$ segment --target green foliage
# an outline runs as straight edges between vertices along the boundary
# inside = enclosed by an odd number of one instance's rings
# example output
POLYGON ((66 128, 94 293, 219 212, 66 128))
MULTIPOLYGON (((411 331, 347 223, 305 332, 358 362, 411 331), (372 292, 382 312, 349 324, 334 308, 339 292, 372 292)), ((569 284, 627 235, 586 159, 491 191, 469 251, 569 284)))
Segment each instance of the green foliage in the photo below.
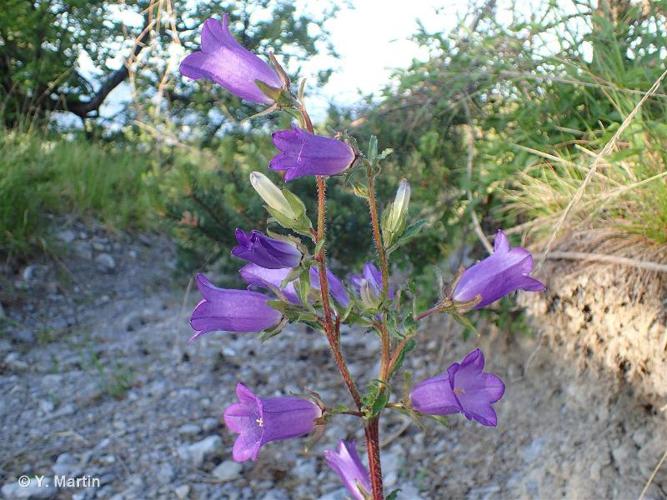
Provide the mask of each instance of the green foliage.
POLYGON ((151 166, 137 150, 128 147, 88 143, 81 140, 56 139, 21 133, 7 133, 0 137, 0 252, 11 257, 33 253, 48 243, 48 222, 50 215, 71 214, 81 217, 93 217, 112 228, 147 228, 155 223, 153 201, 145 179, 151 166))
MULTIPOLYGON (((640 8, 628 2, 578 2, 568 9, 556 2, 545 2, 537 13, 515 9, 510 25, 497 22, 493 7, 477 9, 450 33, 428 33, 422 28, 414 39, 431 53, 427 61, 414 61, 409 68, 397 71, 379 103, 370 100, 359 112, 334 109, 328 118, 335 129, 354 122, 352 133, 362 142, 372 135, 378 136, 380 146, 391 146, 395 152, 385 163, 381 198, 388 199, 387 186, 396 186, 401 177, 407 177, 413 189, 411 214, 429 222, 418 241, 397 252, 419 284, 420 293, 432 289, 433 265, 444 266, 452 274, 465 259, 486 256, 472 228, 472 211, 476 214, 486 235, 522 223, 545 222, 541 227, 547 233, 578 188, 592 160, 592 152, 600 151, 641 97, 664 70, 666 34, 660 27, 666 20, 665 2, 652 2, 640 8)), ((596 220, 598 225, 635 233, 660 242, 665 242, 667 183, 660 174, 666 172, 664 119, 667 109, 664 82, 656 96, 647 102, 592 183, 573 221, 596 220)))
MULTIPOLYGON (((256 169, 273 176, 266 170, 270 159, 276 152, 269 135, 261 132, 256 134, 242 134, 229 133, 214 147, 203 150, 181 148, 173 150, 162 167, 164 174, 154 180, 178 245, 181 267, 189 271, 216 263, 226 272, 232 275, 229 284, 234 284, 241 261, 231 257, 230 250, 236 243, 234 232, 235 228, 266 230, 266 215, 263 202, 249 183, 249 174, 256 169)), ((372 251, 367 240, 358 238, 362 231, 368 231, 367 206, 342 186, 342 179, 329 180, 329 213, 328 240, 336 243, 329 246, 329 255, 334 261, 334 268, 342 264, 357 265, 372 251)), ((307 214, 316 214, 316 191, 310 179, 300 179, 289 184, 289 189, 306 203, 307 214)), ((273 175, 274 181, 279 185, 284 182, 273 175)))

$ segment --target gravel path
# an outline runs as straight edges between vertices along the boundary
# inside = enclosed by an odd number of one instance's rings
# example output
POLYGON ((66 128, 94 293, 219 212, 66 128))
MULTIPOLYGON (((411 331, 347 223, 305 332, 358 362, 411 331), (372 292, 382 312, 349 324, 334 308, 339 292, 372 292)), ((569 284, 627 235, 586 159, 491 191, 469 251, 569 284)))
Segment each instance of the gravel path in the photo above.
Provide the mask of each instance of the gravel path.
MULTIPOLYGON (((159 239, 123 240, 117 248, 109 237, 107 246, 63 260, 72 273, 69 288, 36 291, 57 273, 47 267, 39 281, 23 272, 12 279, 31 294, 4 309, 11 320, 0 342, 0 481, 5 498, 110 498, 345 499, 340 483, 324 463, 321 452, 343 438, 362 439, 353 417, 341 417, 315 442, 296 440, 266 445, 257 462, 238 464, 231 461, 232 436, 220 421, 220 414, 232 400, 235 383, 240 380, 264 396, 316 390, 326 402, 348 401, 322 335, 294 327, 263 345, 255 335, 212 334, 190 345, 186 319, 196 296, 183 301, 185 286, 168 286, 172 258, 169 245, 159 239), (73 477, 99 479, 99 483, 57 488, 18 488, 17 478, 23 474, 73 477), (113 269, 105 268, 96 254, 107 253, 114 261, 113 269), (72 283, 88 284, 75 294, 72 283)), ((423 341, 406 364, 416 380, 435 374, 478 345, 486 352, 488 369, 504 377, 508 393, 498 405, 499 428, 490 430, 460 417, 450 419, 448 428, 425 420, 423 430, 396 414, 387 413, 381 433, 385 442, 383 461, 387 491, 401 486, 403 499, 456 498, 480 499, 511 498, 637 498, 667 446, 665 412, 634 398, 631 386, 576 371, 563 353, 537 347, 536 340, 492 332, 464 342, 457 329, 444 320, 427 325, 423 341)), ((371 334, 347 330, 341 338, 354 375, 367 381, 376 370, 377 342, 371 334)), ((667 470, 665 466, 656 476, 645 498, 666 498, 667 470)), ((95 237, 81 238, 77 231, 69 246, 95 237)))

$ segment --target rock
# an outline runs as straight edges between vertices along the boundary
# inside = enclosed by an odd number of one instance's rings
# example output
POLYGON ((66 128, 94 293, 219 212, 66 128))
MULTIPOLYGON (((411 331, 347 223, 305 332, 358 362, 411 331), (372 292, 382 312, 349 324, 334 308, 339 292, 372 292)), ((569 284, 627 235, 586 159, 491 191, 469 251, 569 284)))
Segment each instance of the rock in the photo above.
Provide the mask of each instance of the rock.
POLYGON ((88 242, 84 241, 75 241, 72 246, 73 251, 75 255, 81 258, 88 260, 92 260, 93 256, 93 251, 91 246, 88 242))
POLYGON ((183 446, 178 449, 178 453, 181 458, 185 460, 189 460, 195 467, 200 467, 204 462, 207 459, 217 455, 223 450, 222 441, 220 437, 216 435, 213 435, 190 445, 183 446))
POLYGON ((345 488, 341 488, 334 491, 328 493, 319 497, 319 500, 347 500, 349 497, 347 490, 345 488))
POLYGON ((56 238, 64 243, 68 244, 72 242, 76 239, 76 234, 70 229, 64 229, 59 231, 55 234, 56 238))
POLYGON ((53 402, 47 399, 43 399, 39 401, 39 406, 41 411, 46 414, 50 414, 54 410, 55 406, 53 402))
POLYGON ((293 469, 292 474, 302 482, 306 484, 310 484, 316 476, 315 460, 306 460, 299 464, 293 469))
POLYGON ((48 266, 40 265, 36 264, 32 264, 27 266, 22 273, 22 279, 27 282, 36 281, 44 277, 48 271, 48 266))
POLYGON ((21 329, 19 330, 15 330, 10 332, 10 336, 13 341, 17 343, 28 344, 34 344, 36 340, 33 332, 29 330, 21 329))
POLYGON ((400 455, 392 450, 382 454, 382 464, 385 486, 390 487, 395 486, 398 480, 398 476, 402 463, 402 459, 400 455))
POLYGON ((240 473, 242 469, 242 464, 233 461, 227 460, 217 466, 211 473, 218 479, 223 482, 232 481, 240 477, 240 473))
POLYGON ((263 499, 261 500, 289 500, 290 498, 286 491, 282 489, 273 489, 261 498, 263 499))
MULTIPOLYGON (((398 500, 422 500, 422 498, 419 494, 419 489, 411 483, 402 483, 400 486, 400 491, 397 496, 398 500)), ((496 486, 495 492, 499 492, 500 488, 496 486)), ((472 495, 472 489, 470 493, 472 495)))
POLYGON ((524 461, 529 464, 533 463, 539 456, 543 448, 545 443, 545 439, 540 437, 535 439, 528 445, 523 448, 521 453, 524 461))
POLYGON ((219 420, 218 420, 214 418, 208 418, 203 420, 202 425, 202 430, 205 432, 209 432, 213 431, 218 428, 219 424, 219 420))
POLYGON ((0 304, 0 319, 2 319, 6 317, 6 315, 3 307, 1 303, 0 304))
POLYGON ((74 477, 80 475, 81 472, 79 464, 79 460, 70 453, 64 453, 59 455, 55 463, 52 467, 52 470, 55 475, 62 475, 70 477, 74 477))
POLYGON ((182 485, 178 487, 173 491, 178 499, 185 499, 188 495, 190 491, 190 487, 187 485, 182 485))
POLYGON ((28 368, 28 364, 20 359, 19 354, 15 352, 11 352, 7 354, 3 362, 10 368, 14 370, 24 370, 28 368))
MULTIPOLYGON (((3 497, 7 500, 32 499, 50 499, 55 497, 57 493, 57 489, 51 483, 50 478, 44 477, 42 484, 38 483, 37 478, 34 477, 30 479, 29 485, 24 486, 20 485, 18 480, 4 485, 1 490, 3 497)), ((22 478, 27 476, 21 476, 22 478)))
POLYGON ((96 264, 101 271, 109 273, 116 269, 116 263, 113 257, 106 253, 100 253, 95 259, 96 264))
POLYGON ((173 467, 169 463, 161 464, 158 470, 157 475, 158 482, 162 484, 169 484, 173 479, 175 475, 173 467))
POLYGON ((179 434, 183 435, 184 436, 194 436, 198 435, 202 431, 200 427, 194 424, 183 424, 178 430, 179 434))

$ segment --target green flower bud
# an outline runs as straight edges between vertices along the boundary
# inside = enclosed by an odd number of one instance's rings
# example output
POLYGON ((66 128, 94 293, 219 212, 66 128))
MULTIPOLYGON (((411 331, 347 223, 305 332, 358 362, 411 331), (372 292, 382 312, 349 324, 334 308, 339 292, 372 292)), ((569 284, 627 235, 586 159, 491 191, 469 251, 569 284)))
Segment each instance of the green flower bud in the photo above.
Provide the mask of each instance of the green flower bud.
POLYGON ((253 187, 270 208, 289 219, 296 220, 300 214, 297 214, 281 190, 265 175, 254 170, 250 175, 250 180, 253 187))

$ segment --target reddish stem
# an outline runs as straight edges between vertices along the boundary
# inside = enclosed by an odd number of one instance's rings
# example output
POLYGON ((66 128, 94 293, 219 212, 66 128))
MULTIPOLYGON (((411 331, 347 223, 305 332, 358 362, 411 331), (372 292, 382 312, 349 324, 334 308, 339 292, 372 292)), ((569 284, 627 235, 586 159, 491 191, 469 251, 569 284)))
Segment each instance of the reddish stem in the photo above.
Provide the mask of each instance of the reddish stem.
POLYGON ((370 477, 372 489, 372 500, 384 500, 382 479, 382 475, 380 455, 379 426, 379 417, 375 417, 368 422, 365 428, 365 433, 367 448, 370 477))

